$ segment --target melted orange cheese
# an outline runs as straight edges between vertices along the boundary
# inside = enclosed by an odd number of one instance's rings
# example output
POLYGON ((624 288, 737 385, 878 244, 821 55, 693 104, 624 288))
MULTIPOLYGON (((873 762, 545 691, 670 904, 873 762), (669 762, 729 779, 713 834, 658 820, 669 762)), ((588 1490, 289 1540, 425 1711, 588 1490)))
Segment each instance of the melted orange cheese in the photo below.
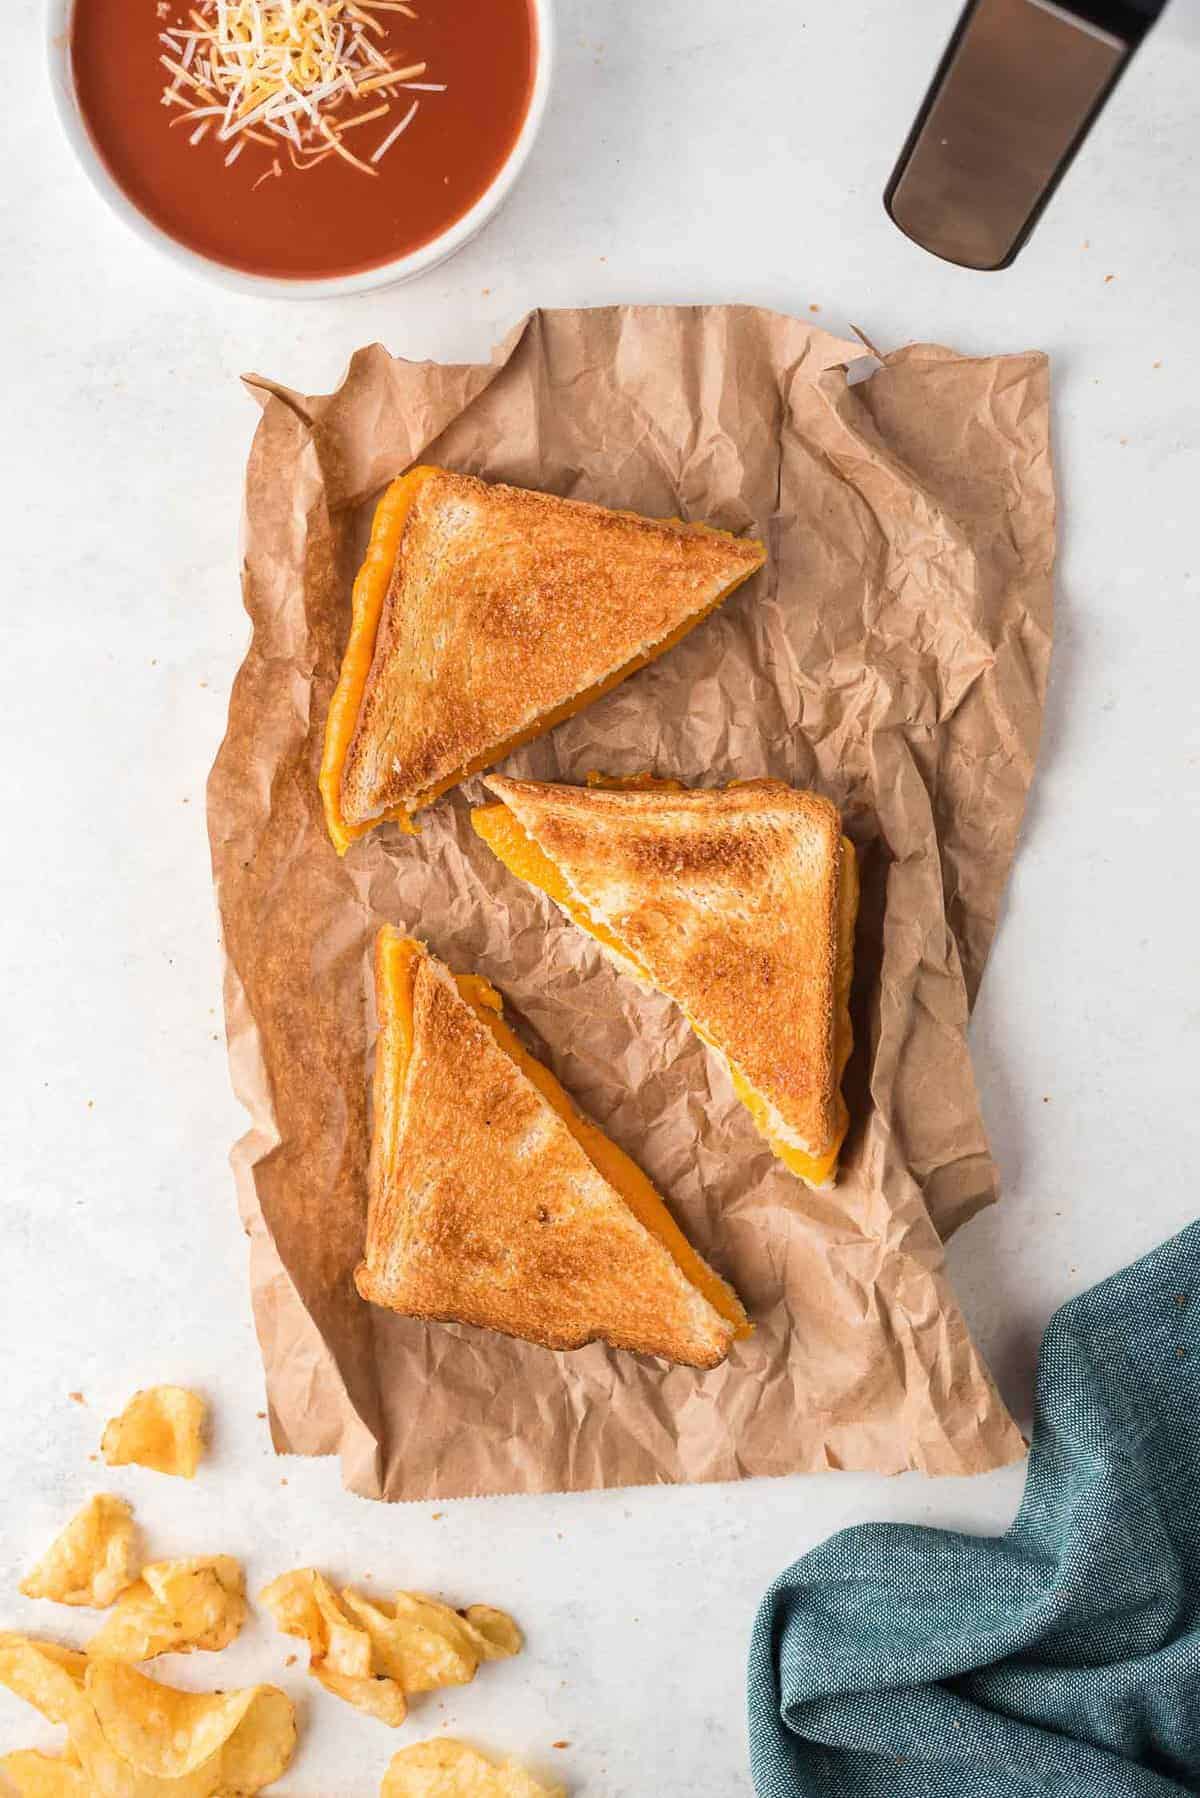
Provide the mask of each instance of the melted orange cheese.
POLYGON ((639 979, 652 986, 652 978, 615 934, 573 897, 567 883, 557 867, 530 836, 506 804, 498 802, 472 809, 471 818, 473 828, 503 864, 520 879, 546 893, 580 927, 634 968, 639 979))
MULTIPOLYGON (((547 894, 580 927, 624 961, 650 987, 654 979, 624 943, 573 896, 563 876, 503 802, 474 809, 471 819, 475 830, 510 871, 547 894)), ((835 1074, 839 1084, 853 1046, 849 1001, 853 970, 853 940, 858 901, 857 863, 852 843, 842 838, 835 982, 835 1074)), ((768 1100, 730 1063, 733 1089, 776 1154, 797 1176, 813 1186, 822 1186, 834 1175, 849 1116, 840 1092, 837 1097, 837 1123, 832 1141, 816 1156, 780 1137, 773 1128, 768 1100)), ((619 783, 591 779, 591 785, 656 785, 678 787, 675 782, 655 782, 643 775, 619 783)), ((689 1015, 689 1025, 711 1046, 720 1049, 689 1015)))
POLYGON ((375 953, 375 987, 379 1029, 376 1050, 373 1091, 375 1109, 373 1155, 382 1170, 394 1165, 398 1139, 400 1101, 413 1043, 412 999, 416 960, 424 952, 420 944, 388 925, 377 934, 375 953))
POLYGON ((593 770, 586 774, 587 787, 611 791, 636 790, 682 792, 687 790, 682 782, 673 778, 656 776, 647 771, 625 776, 610 776, 593 770))
MULTIPOLYGON (((492 765, 579 712, 678 644, 692 629, 715 610, 747 577, 741 573, 708 604, 690 616, 663 638, 596 683, 537 717, 532 723, 473 758, 416 797, 411 807, 399 806, 355 825, 343 817, 341 802, 342 773, 357 722, 373 658, 381 617, 408 515, 421 484, 439 470, 422 465, 391 483, 378 504, 367 553, 353 587, 351 628, 338 682, 328 711, 319 783, 329 835, 340 856, 345 854, 351 844, 385 821, 397 822, 408 835, 418 831, 410 813, 427 806, 467 778, 492 765)), ((713 529, 699 523, 685 528, 698 531, 713 529)))
MULTIPOLYGON (((409 512, 422 485, 436 470, 418 466, 390 484, 376 507, 367 553, 353 585, 351 626, 339 676, 327 715, 319 783, 329 835, 340 856, 345 854, 352 841, 366 834, 381 819, 355 825, 344 819, 341 801, 342 774, 371 668, 380 620, 409 512)), ((402 808, 384 815, 412 831, 407 812, 402 808)))
MULTIPOLYGON (((590 1120, 580 1114, 553 1073, 527 1050, 502 1017, 502 998, 485 978, 478 975, 455 975, 459 992, 507 1055, 559 1115, 598 1172, 620 1196, 647 1230, 662 1243, 687 1278, 732 1326, 738 1339, 751 1335, 753 1330, 731 1290, 698 1256, 645 1173, 590 1120)), ((412 1046, 412 999, 416 960, 424 952, 420 944, 389 929, 381 932, 378 964, 385 994, 380 1003, 381 1039, 392 1053, 391 1073, 401 1084, 412 1046), (385 1026, 385 1017, 394 1027, 392 1034, 385 1026)))

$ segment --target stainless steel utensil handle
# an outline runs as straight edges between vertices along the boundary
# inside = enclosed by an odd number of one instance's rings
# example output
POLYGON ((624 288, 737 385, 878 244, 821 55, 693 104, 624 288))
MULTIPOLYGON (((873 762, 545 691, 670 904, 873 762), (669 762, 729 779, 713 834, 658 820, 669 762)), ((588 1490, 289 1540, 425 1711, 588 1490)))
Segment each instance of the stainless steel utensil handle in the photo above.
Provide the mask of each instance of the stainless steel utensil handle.
POLYGON ((1002 269, 1015 258, 1145 32, 1166 0, 1135 0, 1059 5, 1046 0, 969 0, 946 51, 885 193, 887 212, 906 235, 943 259, 975 269, 1002 269))

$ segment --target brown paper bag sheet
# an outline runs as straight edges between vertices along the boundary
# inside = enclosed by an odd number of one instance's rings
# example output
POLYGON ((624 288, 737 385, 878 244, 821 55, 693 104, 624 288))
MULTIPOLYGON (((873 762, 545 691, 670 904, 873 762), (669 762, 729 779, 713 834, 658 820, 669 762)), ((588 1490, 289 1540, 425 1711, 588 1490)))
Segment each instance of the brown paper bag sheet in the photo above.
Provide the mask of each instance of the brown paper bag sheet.
POLYGON ((860 382, 846 378, 861 349, 806 324, 745 306, 548 312, 531 315, 486 366, 417 365, 364 349, 335 394, 312 399, 254 380, 263 410, 247 472, 244 586, 253 632, 209 789, 210 830, 227 965, 227 1022, 234 1081, 253 1123, 234 1156, 277 1448, 340 1455, 348 1484, 367 1496, 412 1499, 847 1468, 965 1474, 1007 1463, 1024 1451, 945 1280, 940 1239, 996 1195, 965 1037, 1034 765, 1050 646, 1054 501, 1048 443, 1048 369, 1040 353, 972 359, 923 344, 900 351, 860 382), (837 1189, 812 1194, 775 1163, 715 1062, 667 1000, 641 993, 540 896, 507 874, 468 825, 477 779, 427 812, 415 841, 386 826, 339 861, 324 833, 316 785, 325 714, 348 627, 350 587, 380 488, 417 459, 645 513, 704 520, 767 540, 768 568, 675 650, 507 764, 536 779, 652 770, 702 784, 767 774, 824 791, 842 807, 863 871, 848 1098, 854 1120, 837 1189), (595 1346, 561 1355, 473 1329, 405 1320, 362 1303, 351 1280, 364 1235, 373 1014, 368 950, 384 920, 417 932, 452 966, 489 975, 573 1096, 646 1168, 703 1254, 734 1282, 758 1327, 721 1368, 703 1374, 595 1346))

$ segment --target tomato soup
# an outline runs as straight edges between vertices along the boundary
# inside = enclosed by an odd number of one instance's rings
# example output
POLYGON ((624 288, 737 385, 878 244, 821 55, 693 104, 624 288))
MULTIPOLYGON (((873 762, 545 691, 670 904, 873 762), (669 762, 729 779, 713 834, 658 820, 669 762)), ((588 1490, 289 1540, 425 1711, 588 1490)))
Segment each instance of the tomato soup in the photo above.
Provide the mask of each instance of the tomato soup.
POLYGON ((530 0, 220 0, 75 0, 70 41, 73 81, 81 115, 99 154, 119 186, 147 217, 186 247, 237 270, 277 278, 329 278, 390 262, 432 241, 466 213, 492 184, 519 136, 530 102, 538 46, 530 0))

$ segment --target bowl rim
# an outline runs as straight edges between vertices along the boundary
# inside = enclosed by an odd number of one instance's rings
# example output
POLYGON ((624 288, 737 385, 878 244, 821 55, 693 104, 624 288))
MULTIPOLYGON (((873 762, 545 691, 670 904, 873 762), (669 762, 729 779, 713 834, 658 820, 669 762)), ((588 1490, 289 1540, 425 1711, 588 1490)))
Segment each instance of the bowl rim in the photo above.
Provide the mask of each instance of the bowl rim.
POLYGON ((503 206, 527 164, 542 125, 551 86, 556 47, 553 0, 528 0, 535 29, 535 64, 529 104, 517 138, 493 180, 469 210, 436 237, 401 257, 344 275, 294 278, 257 274, 231 267, 182 243, 137 206, 108 169, 85 124, 75 94, 69 54, 71 15, 78 0, 45 0, 46 44, 51 88, 59 122, 87 179, 113 212, 141 238, 179 265, 235 291, 270 298, 308 299, 351 296, 407 281, 443 263, 474 238, 503 206))

